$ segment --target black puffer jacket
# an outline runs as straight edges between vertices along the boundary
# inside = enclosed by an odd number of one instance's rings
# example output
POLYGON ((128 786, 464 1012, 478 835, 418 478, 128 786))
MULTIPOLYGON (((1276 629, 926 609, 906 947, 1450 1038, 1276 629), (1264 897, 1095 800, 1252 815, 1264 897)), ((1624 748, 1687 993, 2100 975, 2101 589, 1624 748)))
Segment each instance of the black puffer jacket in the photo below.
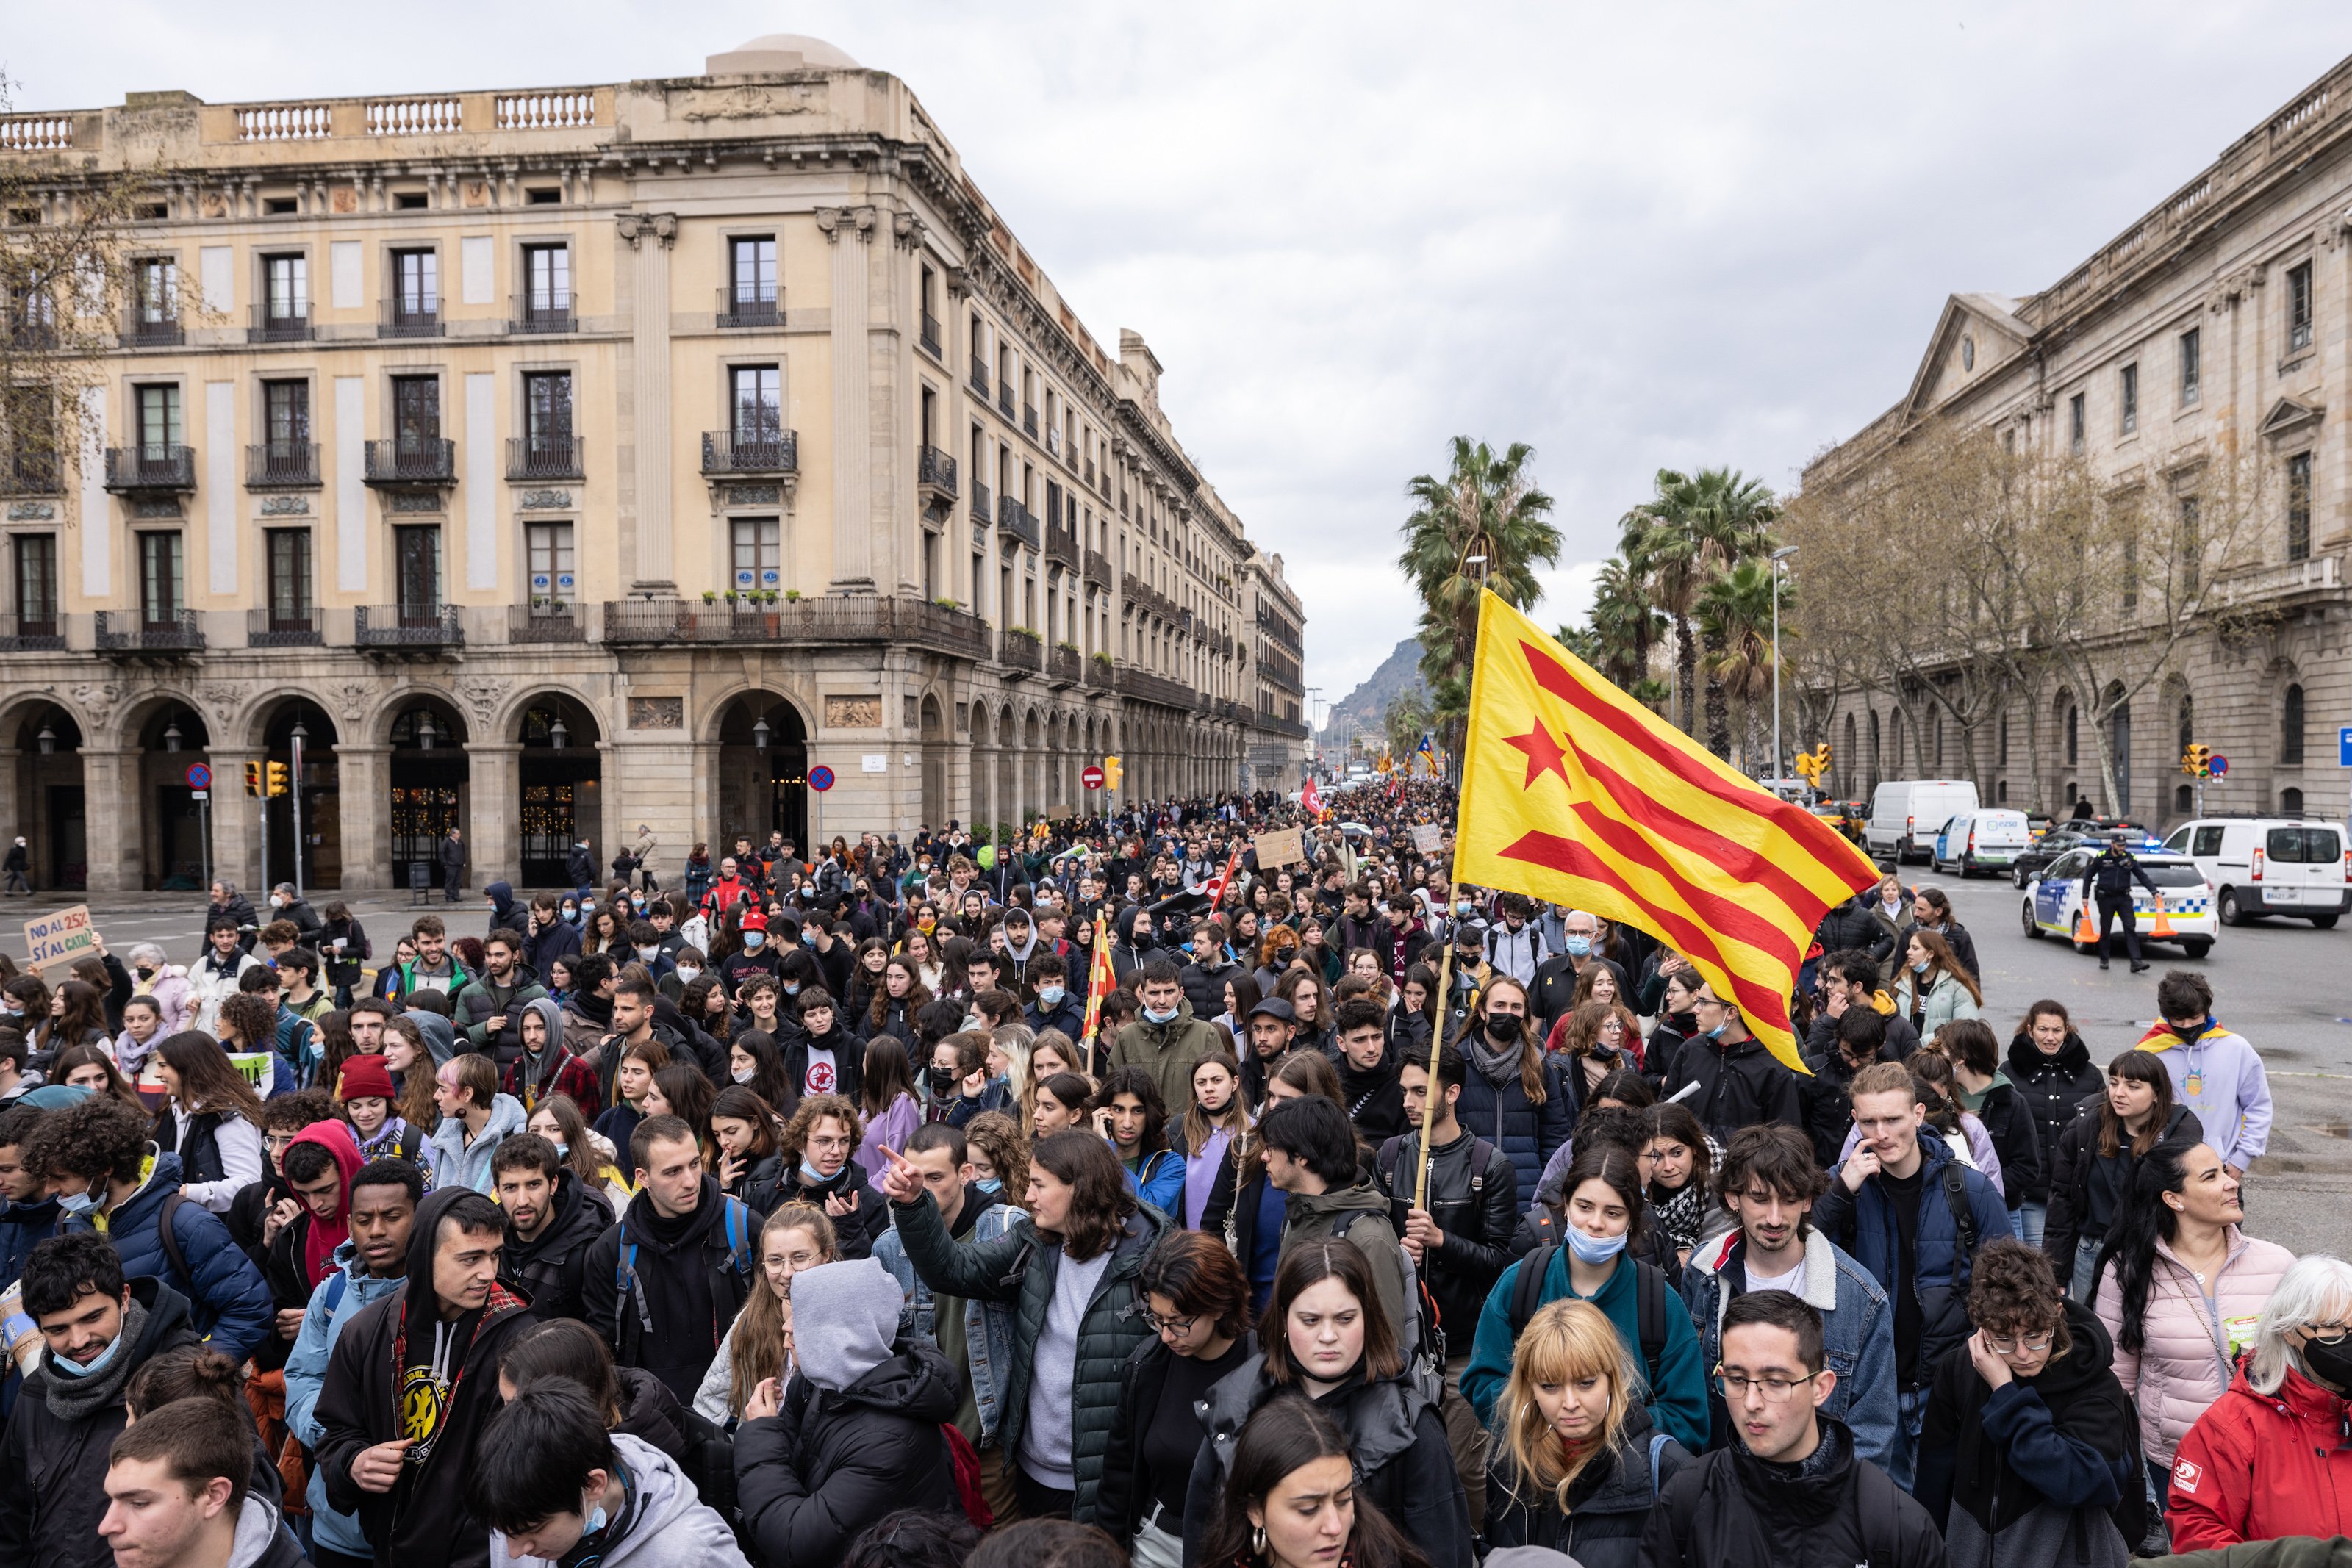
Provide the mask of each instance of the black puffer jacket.
POLYGON ((1486 1484, 1485 1532, 1488 1549, 1533 1545, 1566 1553, 1584 1568, 1636 1568, 1642 1534, 1662 1488, 1695 1458, 1674 1438, 1654 1430, 1646 1406, 1632 1402, 1616 1448, 1590 1461, 1570 1487, 1568 1512, 1562 1512, 1555 1494, 1522 1477, 1505 1442, 1491 1445, 1486 1484))
POLYGON ((2031 1110, 2013 1084, 1997 1076, 1973 1112, 1984 1126, 2000 1159, 2002 1191, 2006 1206, 2013 1210, 2037 1189, 2046 1194, 2049 1177, 2042 1167, 2039 1133, 2031 1110))
POLYGON ((943 1355, 927 1341, 903 1339, 891 1356, 843 1391, 818 1390, 797 1374, 791 1379, 779 1415, 742 1424, 734 1441, 738 1505, 762 1563, 815 1564, 839 1562, 856 1535, 901 1508, 950 1512, 959 1507, 952 1466, 940 1424, 954 1417, 957 1383, 943 1355))
MULTIPOLYGON (((1016 1307, 1014 1352, 999 1385, 999 1444, 1008 1457, 1018 1453, 1026 1423, 1034 1343, 1044 1329, 1062 1258, 1062 1245, 1041 1235, 1024 1215, 1015 1219, 1003 1236, 988 1241, 951 1240, 943 1226, 936 1202, 926 1192, 912 1205, 891 1202, 889 1211, 916 1273, 934 1291, 1016 1307)), ((1110 1426, 1116 1418, 1124 1363, 1148 1333, 1135 1281, 1143 1260, 1171 1222, 1147 1205, 1130 1214, 1087 1305, 1078 1333, 1070 1417, 1075 1485, 1073 1519, 1094 1523, 1110 1426)))
MULTIPOLYGON (((1316 1402, 1349 1436, 1359 1498, 1370 1500, 1421 1552, 1434 1568, 1470 1568, 1472 1531, 1465 1496, 1437 1402, 1438 1389, 1411 1371, 1370 1384, 1352 1380, 1316 1402)), ((1213 1387, 1199 1406, 1207 1437, 1196 1458, 1188 1491, 1183 1531, 1185 1568, 1198 1568, 1200 1549, 1211 1530, 1242 1426, 1269 1398, 1306 1396, 1266 1379, 1263 1354, 1255 1354, 1213 1387)))
MULTIPOLYGON (((1452 1142, 1437 1145, 1431 1165, 1427 1210, 1444 1239, 1433 1256, 1425 1252, 1418 1273, 1438 1308, 1439 1325, 1451 1352, 1467 1352, 1486 1298, 1513 1256, 1509 1246, 1520 1218, 1517 1168, 1490 1144, 1465 1130, 1452 1142)), ((1382 1143, 1374 1162, 1376 1179, 1389 1197, 1391 1225, 1402 1238, 1418 1184, 1421 1139, 1417 1128, 1382 1143)))
POLYGON ((1855 1457, 1851 1432, 1840 1421, 1820 1417, 1821 1440, 1812 1456, 1794 1466, 1767 1464, 1738 1446, 1710 1452, 1682 1469, 1664 1490, 1643 1531, 1640 1560, 1644 1568, 1797 1568, 1818 1564, 1869 1563, 1871 1568, 1945 1568, 1948 1559, 1941 1536, 1927 1512, 1874 1465, 1855 1457))
MULTIPOLYGON (((2014 1036, 2007 1054, 2007 1074, 2035 1124, 2041 1155, 2039 1179, 2022 1195, 2023 1200, 2046 1202, 2057 1169, 2060 1139, 2087 1103, 2105 1090, 2105 1073, 2091 1062, 2088 1048, 2071 1030, 2055 1055, 2045 1055, 2024 1030, 2014 1036)), ((2004 1185, 2009 1185, 2007 1154, 2003 1152, 2004 1185)), ((2012 1184, 2008 1194, 2014 1200, 2021 1196, 2012 1184)))
MULTIPOLYGON (((2079 1239, 2086 1236, 2095 1240, 2105 1238, 2117 1207, 2133 1184, 2138 1161, 2126 1139, 2112 1158, 2099 1153, 2099 1103, 2095 1102, 2085 1106, 2062 1135, 2057 1161, 2052 1175, 2043 1247, 2062 1281, 2072 1281, 2079 1239)), ((2201 1122, 2188 1106, 2176 1105, 2158 1143, 2184 1138, 2192 1142, 2202 1139, 2201 1122)))
POLYGON ((1775 1121, 1804 1130, 1807 1126, 1800 1077, 1769 1052, 1760 1040, 1751 1036, 1726 1047, 1701 1035, 1685 1041, 1660 1093, 1670 1099, 1693 1082, 1700 1087, 1685 1101, 1705 1131, 1725 1145, 1740 1127, 1775 1121))

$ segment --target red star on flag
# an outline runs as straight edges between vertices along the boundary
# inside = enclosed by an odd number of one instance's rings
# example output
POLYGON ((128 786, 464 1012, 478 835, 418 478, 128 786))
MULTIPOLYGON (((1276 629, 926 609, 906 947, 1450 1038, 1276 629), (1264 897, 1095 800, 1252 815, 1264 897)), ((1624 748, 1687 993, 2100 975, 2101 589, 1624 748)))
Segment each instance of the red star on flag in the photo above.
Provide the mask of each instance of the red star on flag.
POLYGON ((1545 771, 1557 773, 1564 785, 1570 782, 1565 768, 1563 749, 1538 718, 1528 734, 1506 737, 1510 744, 1528 754, 1528 771, 1523 788, 1530 788, 1545 771))

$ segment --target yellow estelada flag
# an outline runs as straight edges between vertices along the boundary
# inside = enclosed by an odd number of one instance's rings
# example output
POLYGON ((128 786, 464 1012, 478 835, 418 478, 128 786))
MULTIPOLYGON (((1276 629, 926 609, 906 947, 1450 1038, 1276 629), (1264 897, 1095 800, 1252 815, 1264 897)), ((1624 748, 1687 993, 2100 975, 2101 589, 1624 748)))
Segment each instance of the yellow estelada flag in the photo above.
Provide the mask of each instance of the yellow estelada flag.
POLYGON ((1694 963, 1718 996, 1738 1007, 1748 1030, 1784 1064, 1806 1072, 1790 1024, 1788 1002, 1814 931, 1830 908, 1878 880, 1876 864, 1820 819, 1748 779, 1639 704, 1492 592, 1483 593, 1466 735, 1454 876, 1454 883, 1515 891, 1646 930, 1694 963))

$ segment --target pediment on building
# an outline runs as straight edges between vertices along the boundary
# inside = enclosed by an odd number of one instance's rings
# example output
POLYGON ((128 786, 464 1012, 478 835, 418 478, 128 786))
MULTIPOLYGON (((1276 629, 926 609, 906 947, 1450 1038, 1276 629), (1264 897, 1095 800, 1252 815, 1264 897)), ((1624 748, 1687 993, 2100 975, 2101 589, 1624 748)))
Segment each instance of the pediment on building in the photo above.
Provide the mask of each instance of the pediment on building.
POLYGON ((1982 292, 1949 296, 1916 375, 1904 406, 1912 418, 1923 416, 2012 358, 2030 340, 2030 330, 2013 313, 2016 300, 1982 292))
POLYGON ((2315 401, 2282 397, 2272 408, 2262 422, 2260 432, 2263 437, 2275 441, 2284 440, 2317 425, 2324 417, 2325 405, 2315 401))

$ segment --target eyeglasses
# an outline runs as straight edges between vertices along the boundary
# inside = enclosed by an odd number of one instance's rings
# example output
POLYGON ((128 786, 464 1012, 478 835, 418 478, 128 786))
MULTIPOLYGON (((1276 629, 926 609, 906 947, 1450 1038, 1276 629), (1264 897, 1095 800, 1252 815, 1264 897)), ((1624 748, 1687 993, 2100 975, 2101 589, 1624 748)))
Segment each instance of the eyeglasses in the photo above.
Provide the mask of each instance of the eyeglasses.
POLYGON ((1181 1317, 1162 1317, 1147 1308, 1141 1313, 1147 1326, 1154 1333, 1181 1335, 1189 1333, 1201 1319, 1198 1313, 1181 1317))
POLYGON ((2021 1350, 2037 1352, 2048 1349, 2053 1342, 2055 1331, 2046 1331, 2039 1333, 2022 1335, 2013 1338, 1986 1334, 1985 1339, 1989 1347, 1998 1354, 2011 1354, 2021 1350))
POLYGON ((1727 1372, 1719 1364, 1714 1375, 1719 1391, 1727 1402, 1742 1401, 1751 1388, 1759 1392, 1767 1403, 1778 1404, 1787 1402, 1798 1388, 1809 1386, 1820 1375, 1815 1373, 1795 1380, 1775 1377, 1751 1377, 1745 1374, 1727 1372))

